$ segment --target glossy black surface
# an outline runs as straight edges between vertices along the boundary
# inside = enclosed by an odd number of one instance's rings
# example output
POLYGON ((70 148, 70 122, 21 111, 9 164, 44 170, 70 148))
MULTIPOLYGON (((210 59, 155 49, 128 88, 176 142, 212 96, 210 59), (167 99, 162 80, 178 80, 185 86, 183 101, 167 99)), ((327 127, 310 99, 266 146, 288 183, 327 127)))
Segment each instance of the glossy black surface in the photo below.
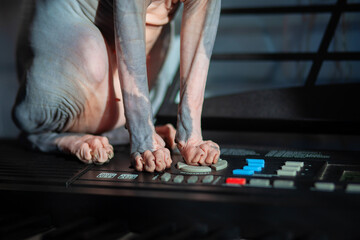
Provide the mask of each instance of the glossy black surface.
MULTIPOLYGON (((0 150, 3 154, 0 158, 0 188, 4 203, 0 209, 1 216, 6 227, 0 229, 2 236, 29 236, 39 232, 44 239, 58 239, 66 235, 86 239, 91 239, 102 234, 110 239, 134 232, 145 239, 151 239, 155 236, 168 237, 184 236, 190 238, 211 239, 211 236, 238 236, 254 239, 265 239, 270 236, 276 239, 309 239, 309 237, 327 237, 324 239, 355 239, 360 236, 358 227, 360 222, 356 213, 360 211, 360 194, 345 192, 348 183, 357 183, 357 179, 340 180, 344 170, 360 171, 359 152, 355 151, 358 143, 355 135, 320 135, 281 133, 221 132, 205 132, 205 136, 218 141, 224 153, 236 150, 238 155, 221 155, 230 163, 228 168, 218 172, 213 172, 215 179, 220 178, 216 183, 204 184, 200 181, 206 175, 199 175, 199 181, 194 184, 186 184, 186 179, 190 176, 173 167, 166 171, 172 174, 168 183, 160 180, 162 173, 138 173, 129 166, 128 146, 115 146, 115 158, 109 164, 101 166, 84 165, 71 156, 39 153, 24 149, 15 141, 1 141, 0 150), (224 184, 226 177, 242 177, 232 175, 232 169, 244 167, 247 157, 265 159, 265 169, 255 176, 248 177, 246 186, 231 186, 224 184), (296 177, 278 177, 275 172, 286 161, 303 161, 305 165, 296 177), (332 182, 336 186, 334 191, 330 192, 316 190, 313 184, 318 181, 332 182), (296 186, 292 189, 280 189, 273 187, 273 182, 280 179, 293 180, 296 186), (253 178, 270 179, 270 187, 252 187, 248 181, 253 178), (73 227, 74 221, 91 221, 86 228, 73 227), (102 179, 97 176, 102 173, 112 173, 117 175, 110 179, 102 179), (172 181, 176 175, 185 175, 185 181, 179 184, 172 181), (133 176, 138 175, 135 179, 118 179, 119 176, 133 176), (15 221, 21 231, 12 231, 15 221), (45 237, 45 229, 56 232, 45 237), (17 220, 8 220, 10 216, 18 216, 17 220), (72 229, 65 233, 58 229, 72 229)), ((181 159, 177 154, 174 158, 174 164, 181 159)))

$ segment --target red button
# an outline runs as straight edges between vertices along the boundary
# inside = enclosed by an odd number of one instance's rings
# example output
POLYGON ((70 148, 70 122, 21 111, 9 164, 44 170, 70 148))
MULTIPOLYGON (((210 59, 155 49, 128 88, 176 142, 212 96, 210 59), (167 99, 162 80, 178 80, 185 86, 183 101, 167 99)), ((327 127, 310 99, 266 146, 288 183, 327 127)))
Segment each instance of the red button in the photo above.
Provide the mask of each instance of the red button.
POLYGON ((246 184, 246 179, 244 178, 227 178, 226 181, 227 184, 235 184, 242 185, 246 184))

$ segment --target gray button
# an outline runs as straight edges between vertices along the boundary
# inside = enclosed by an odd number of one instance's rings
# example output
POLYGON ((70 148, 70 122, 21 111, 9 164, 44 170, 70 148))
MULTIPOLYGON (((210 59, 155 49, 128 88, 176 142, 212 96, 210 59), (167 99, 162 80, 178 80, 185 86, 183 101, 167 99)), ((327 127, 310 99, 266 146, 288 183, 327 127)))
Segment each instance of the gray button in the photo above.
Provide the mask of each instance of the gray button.
POLYGON ((119 174, 121 175, 117 178, 120 179, 129 180, 133 180, 137 178, 138 176, 138 174, 119 174))
POLYGON ((211 183, 213 181, 214 177, 213 175, 209 175, 205 176, 202 180, 203 183, 211 183))
POLYGON ((286 161, 285 164, 287 166, 298 166, 303 167, 304 166, 304 162, 296 161, 286 161))
POLYGON ((198 176, 192 176, 187 179, 187 183, 196 183, 198 180, 198 176))
POLYGON ((182 169, 183 167, 190 166, 182 162, 178 162, 176 166, 177 166, 178 169, 182 169))
POLYGON ((283 167, 282 165, 282 170, 289 171, 300 171, 301 167, 299 166, 288 166, 284 165, 283 167))
POLYGON ((273 185, 276 188, 294 188, 294 181, 288 180, 274 180, 273 185))
POLYGON ((216 171, 219 171, 224 169, 227 168, 228 164, 229 163, 225 160, 219 159, 217 163, 216 164, 212 164, 211 167, 213 169, 216 171))
POLYGON ((211 172, 211 168, 207 166, 195 166, 189 165, 183 162, 178 162, 176 166, 177 166, 178 169, 185 172, 202 173, 207 172, 211 172))
POLYGON ((184 176, 182 175, 178 175, 172 180, 176 183, 180 183, 183 182, 184 178, 184 176))
POLYGON ((323 191, 334 191, 335 189, 335 184, 330 182, 316 182, 314 185, 316 190, 323 191))
POLYGON ((200 173, 211 172, 211 168, 206 166, 193 166, 189 165, 184 167, 183 168, 182 166, 181 171, 195 173, 200 173))
POLYGON ((292 177, 296 176, 297 172, 298 171, 291 170, 293 171, 285 170, 277 170, 277 175, 280 176, 288 176, 292 177))
POLYGON ((98 177, 96 178, 106 178, 108 179, 113 178, 118 174, 116 173, 112 173, 102 172, 96 176, 98 177))
POLYGON ((166 182, 168 182, 171 178, 171 174, 169 173, 164 173, 161 177, 161 181, 166 182))
POLYGON ((251 186, 262 187, 269 187, 270 185, 270 180, 268 179, 250 179, 249 185, 250 184, 251 186))
POLYGON ((351 193, 360 193, 360 184, 348 184, 346 188, 346 192, 351 193))

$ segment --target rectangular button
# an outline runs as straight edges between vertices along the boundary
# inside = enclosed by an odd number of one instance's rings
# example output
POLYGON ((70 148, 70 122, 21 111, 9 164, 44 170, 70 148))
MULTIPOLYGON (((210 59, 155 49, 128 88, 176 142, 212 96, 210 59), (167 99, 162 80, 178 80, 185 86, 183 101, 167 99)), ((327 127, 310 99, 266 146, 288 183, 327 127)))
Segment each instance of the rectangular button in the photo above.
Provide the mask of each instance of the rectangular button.
POLYGON ((202 180, 203 183, 211 183, 213 181, 214 177, 213 175, 209 175, 205 176, 202 180))
POLYGON ((279 170, 277 170, 277 175, 280 176, 289 176, 293 177, 296 176, 297 172, 295 171, 279 170))
POLYGON ((252 170, 236 169, 234 169, 233 172, 234 175, 247 175, 249 176, 254 174, 254 171, 252 170))
POLYGON ((161 181, 166 182, 168 182, 171 178, 171 174, 169 173, 164 173, 161 177, 161 181))
POLYGON ((294 182, 290 180, 274 180, 273 185, 276 188, 293 188, 294 186, 294 182))
POLYGON ((176 183, 182 183, 184 179, 184 176, 182 175, 178 175, 172 180, 176 183))
POLYGON ((283 165, 282 168, 282 170, 289 171, 300 171, 301 167, 299 166, 291 166, 283 165))
POLYGON ((253 167, 259 167, 264 168, 264 164, 258 163, 250 163, 252 162, 248 163, 248 166, 253 167))
POLYGON ((120 177, 119 175, 118 179, 129 180, 133 180, 137 178, 138 176, 138 174, 120 174, 120 177))
POLYGON ((198 176, 192 176, 187 179, 187 183, 196 183, 198 180, 198 176))
POLYGON ((251 186, 262 187, 269 187, 270 185, 270 180, 268 179, 250 179, 249 185, 250 184, 251 186))
POLYGON ((265 160, 263 159, 253 159, 247 158, 246 160, 248 164, 250 162, 255 163, 259 163, 264 164, 265 162, 265 160))
POLYGON ((360 184, 348 184, 346 188, 346 192, 351 193, 360 193, 360 184))
POLYGON ((335 189, 335 184, 330 182, 316 182, 314 185, 316 190, 325 191, 334 191, 335 189))
POLYGON ((262 166, 263 168, 265 164, 265 160, 263 159, 246 159, 246 161, 248 164, 249 165, 254 164, 258 164, 262 166))
POLYGON ((286 161, 285 164, 287 166, 298 166, 303 167, 304 166, 304 162, 294 161, 286 161))
POLYGON ((258 171, 259 173, 262 169, 262 167, 260 166, 244 166, 243 169, 246 170, 258 171))
POLYGON ((104 178, 109 179, 113 178, 118 174, 116 173, 112 173, 102 172, 95 177, 100 178, 104 178))
POLYGON ((226 184, 233 184, 242 185, 246 184, 246 179, 244 178, 227 178, 226 180, 226 184))

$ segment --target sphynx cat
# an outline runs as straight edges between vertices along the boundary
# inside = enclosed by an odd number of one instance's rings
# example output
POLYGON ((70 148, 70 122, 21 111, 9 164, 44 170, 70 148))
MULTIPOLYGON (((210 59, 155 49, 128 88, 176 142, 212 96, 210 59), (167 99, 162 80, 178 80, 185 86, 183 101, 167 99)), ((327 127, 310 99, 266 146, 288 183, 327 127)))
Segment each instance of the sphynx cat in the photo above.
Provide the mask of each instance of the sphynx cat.
POLYGON ((162 171, 170 167, 172 162, 170 152, 166 146, 165 141, 172 147, 176 145, 184 159, 189 165, 209 165, 217 162, 220 154, 219 146, 215 142, 203 140, 201 129, 201 115, 209 63, 217 30, 220 12, 220 0, 60 0, 30 0, 26 1, 24 21, 19 37, 17 52, 17 64, 20 86, 13 110, 13 119, 32 146, 45 152, 60 151, 76 155, 78 159, 85 163, 103 164, 113 157, 113 148, 108 138, 98 135, 125 126, 128 130, 132 163, 136 170, 149 172, 162 171), (166 29, 172 19, 179 4, 184 4, 181 27, 180 54, 180 102, 178 108, 177 131, 170 125, 154 127, 149 91, 153 85, 162 63, 167 44, 166 29))

